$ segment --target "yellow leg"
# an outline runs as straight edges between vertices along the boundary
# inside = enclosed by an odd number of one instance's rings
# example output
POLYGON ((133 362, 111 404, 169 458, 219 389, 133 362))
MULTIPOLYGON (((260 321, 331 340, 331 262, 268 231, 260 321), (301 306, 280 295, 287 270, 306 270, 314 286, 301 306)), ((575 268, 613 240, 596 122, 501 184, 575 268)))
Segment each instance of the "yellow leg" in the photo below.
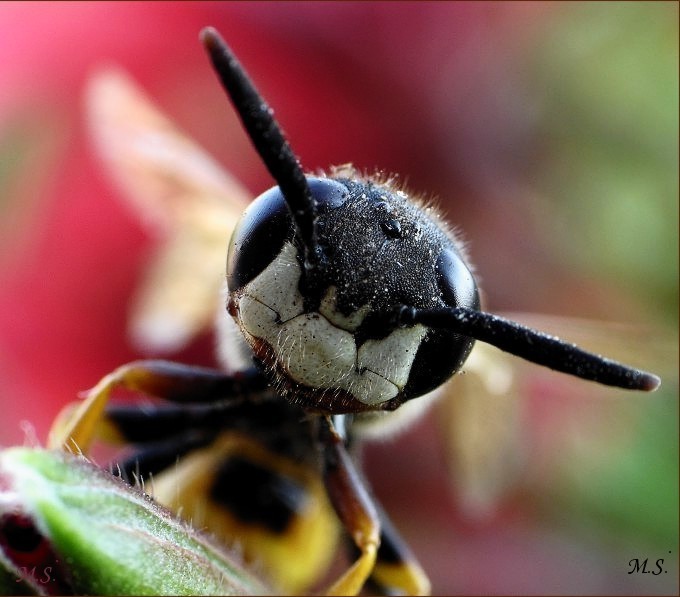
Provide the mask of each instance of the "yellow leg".
POLYGON ((381 540, 376 563, 371 575, 371 580, 387 594, 413 595, 429 595, 431 590, 430 581, 414 555, 384 511, 380 510, 381 540))
POLYGON ((374 568, 380 543, 380 523, 376 509, 361 478, 345 448, 343 439, 338 434, 329 418, 322 418, 320 439, 324 450, 324 481, 332 504, 345 528, 349 533, 360 552, 360 556, 349 569, 344 572, 331 586, 326 592, 330 595, 358 595, 374 568))
POLYGON ((75 453, 85 453, 89 448, 95 436, 98 427, 104 416, 104 412, 113 388, 121 384, 121 380, 125 379, 128 366, 124 366, 103 378, 94 388, 87 392, 85 399, 82 403, 75 405, 69 405, 61 412, 50 430, 48 438, 48 448, 53 449, 61 449, 75 453))
MULTIPOLYGON (((213 399, 217 396, 238 394, 237 390, 242 386, 248 389, 250 383, 257 390, 257 381, 232 379, 220 371, 159 360, 133 362, 122 366, 106 376, 92 389, 87 393, 84 401, 73 411, 68 406, 58 417, 50 432, 48 442, 49 447, 78 453, 87 451, 96 435, 100 435, 105 421, 105 409, 113 391, 118 388, 125 388, 172 401, 187 402, 213 399)), ((113 430, 107 428, 107 433, 113 430)))
POLYGON ((430 595, 431 587, 429 579, 418 563, 414 561, 395 563, 382 563, 378 561, 372 573, 372 578, 380 585, 384 587, 397 588, 405 595, 419 596, 430 595))
POLYGON ((330 596, 357 595, 361 590, 367 578, 371 575, 376 561, 377 549, 377 545, 373 544, 364 545, 364 551, 351 567, 342 574, 325 593, 330 596))

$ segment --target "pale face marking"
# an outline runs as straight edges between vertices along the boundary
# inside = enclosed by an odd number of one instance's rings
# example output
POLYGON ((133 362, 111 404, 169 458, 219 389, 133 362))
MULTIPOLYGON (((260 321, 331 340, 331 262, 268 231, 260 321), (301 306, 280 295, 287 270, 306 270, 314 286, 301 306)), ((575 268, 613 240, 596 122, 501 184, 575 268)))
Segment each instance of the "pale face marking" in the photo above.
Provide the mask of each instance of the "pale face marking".
POLYGON ((249 342, 254 343, 255 339, 266 341, 273 349, 278 363, 295 382, 314 388, 345 390, 365 404, 376 405, 394 398, 406 385, 417 350, 428 330, 421 325, 395 330, 385 338, 378 340, 366 340, 358 351, 353 334, 370 310, 369 304, 346 317, 335 309, 335 289, 331 288, 323 298, 319 313, 303 313, 303 298, 299 290, 300 271, 295 247, 287 241, 279 254, 269 266, 245 286, 239 301, 239 324, 249 342))

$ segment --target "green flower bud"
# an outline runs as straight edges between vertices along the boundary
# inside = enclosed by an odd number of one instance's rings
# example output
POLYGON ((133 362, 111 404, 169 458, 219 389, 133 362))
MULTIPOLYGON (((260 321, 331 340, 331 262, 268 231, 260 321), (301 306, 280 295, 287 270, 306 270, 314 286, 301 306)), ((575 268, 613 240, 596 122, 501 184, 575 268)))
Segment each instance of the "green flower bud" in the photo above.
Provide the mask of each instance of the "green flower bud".
POLYGON ((12 448, 0 452, 0 590, 5 594, 35 593, 39 594, 154 595, 230 595, 261 594, 269 592, 237 559, 176 518, 146 495, 80 457, 59 452, 22 448, 12 448))

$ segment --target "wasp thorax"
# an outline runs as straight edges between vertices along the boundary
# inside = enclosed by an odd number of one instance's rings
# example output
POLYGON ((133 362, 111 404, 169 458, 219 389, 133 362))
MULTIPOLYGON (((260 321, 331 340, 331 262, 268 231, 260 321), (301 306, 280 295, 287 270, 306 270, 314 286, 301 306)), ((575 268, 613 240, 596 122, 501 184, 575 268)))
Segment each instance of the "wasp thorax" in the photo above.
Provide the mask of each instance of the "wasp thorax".
POLYGON ((386 183, 354 178, 307 178, 318 207, 318 235, 327 261, 321 276, 307 279, 303 265, 302 251, 286 203, 278 187, 272 188, 250 204, 234 233, 229 248, 227 275, 230 311, 257 357, 264 363, 289 398, 304 405, 335 413, 393 409, 405 401, 435 389, 461 367, 474 341, 447 330, 431 329, 420 324, 403 328, 390 327, 382 315, 401 305, 425 308, 465 306, 479 308, 476 284, 454 237, 420 207, 386 183))

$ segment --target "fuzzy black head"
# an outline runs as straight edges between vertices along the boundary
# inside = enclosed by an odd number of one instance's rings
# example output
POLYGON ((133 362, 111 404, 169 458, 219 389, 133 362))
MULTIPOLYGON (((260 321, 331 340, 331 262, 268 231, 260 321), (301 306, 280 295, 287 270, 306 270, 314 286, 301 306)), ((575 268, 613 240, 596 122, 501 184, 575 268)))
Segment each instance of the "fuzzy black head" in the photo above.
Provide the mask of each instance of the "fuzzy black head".
POLYGON ((260 358, 275 372, 284 387, 293 382, 298 399, 307 404, 332 409, 395 408, 398 404, 436 388, 462 366, 475 340, 450 330, 417 326, 409 330, 391 327, 382 315, 404 304, 421 310, 453 307, 480 308, 476 283, 453 235, 445 229, 431 209, 421 207, 389 183, 359 176, 347 169, 330 178, 307 178, 317 209, 317 229, 326 259, 323 275, 311 277, 305 273, 303 254, 293 220, 278 186, 256 199, 246 212, 231 241, 228 260, 228 281, 231 311, 260 358), (253 308, 252 298, 268 309, 253 308), (307 367, 298 359, 310 361, 307 367))

